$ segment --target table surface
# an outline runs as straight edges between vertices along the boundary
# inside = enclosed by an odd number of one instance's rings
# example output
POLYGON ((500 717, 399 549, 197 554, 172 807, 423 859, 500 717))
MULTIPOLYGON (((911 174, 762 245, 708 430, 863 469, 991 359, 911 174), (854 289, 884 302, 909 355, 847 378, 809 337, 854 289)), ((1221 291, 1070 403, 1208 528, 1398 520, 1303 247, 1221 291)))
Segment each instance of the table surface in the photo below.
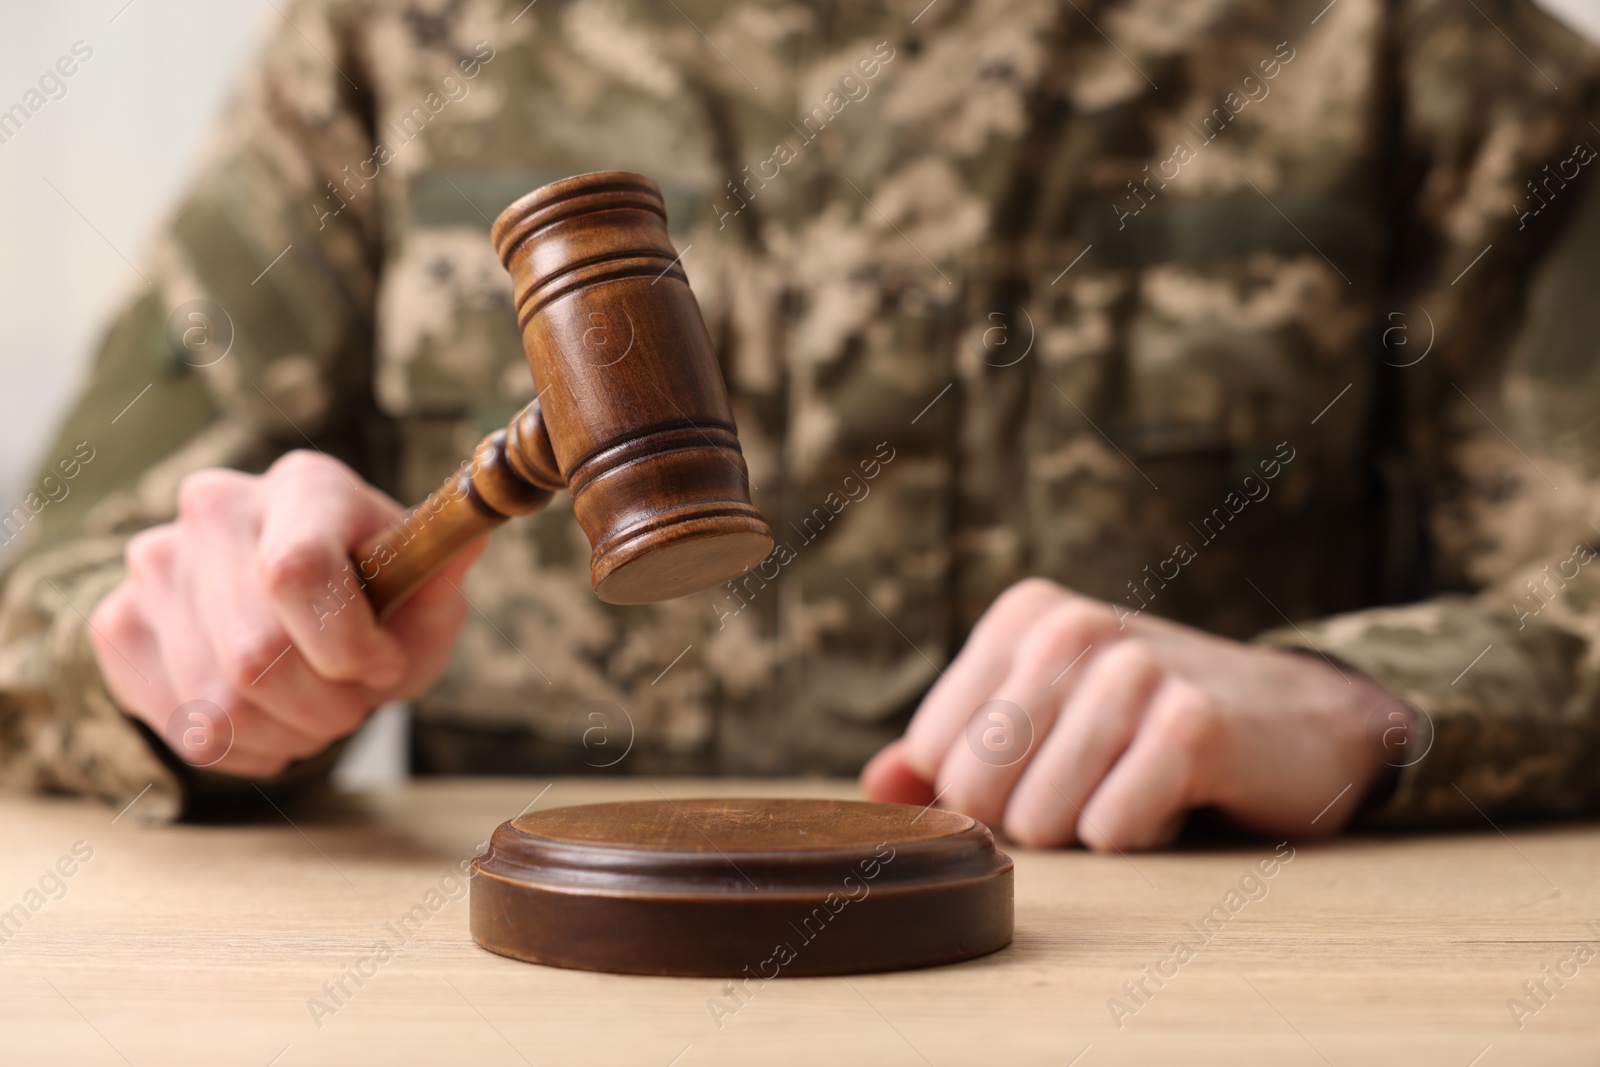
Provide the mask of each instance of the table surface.
POLYGON ((0 910, 21 904, 27 920, 0 933, 0 1063, 273 1065, 399 1063, 700 1065, 705 1064, 1048 1064, 1077 1067, 1124 1063, 1501 1065, 1600 1062, 1600 825, 1566 824, 1421 837, 1354 837, 1314 844, 1239 843, 1129 856, 1008 849, 1016 860, 1016 938, 1004 951, 957 966, 849 978, 777 979, 734 1001, 718 980, 626 977, 537 967, 489 954, 470 940, 467 905, 452 875, 497 825, 527 807, 637 798, 731 795, 854 796, 850 782, 476 779, 420 781, 394 791, 338 797, 319 807, 248 825, 151 828, 96 804, 72 799, 0 798, 0 910), (394 921, 420 904, 427 919, 398 936, 394 921), (349 995, 331 999, 324 985, 341 982, 349 995), (1523 983, 1543 980, 1546 992, 1531 998, 1523 983), (63 856, 72 877, 49 876, 63 856))

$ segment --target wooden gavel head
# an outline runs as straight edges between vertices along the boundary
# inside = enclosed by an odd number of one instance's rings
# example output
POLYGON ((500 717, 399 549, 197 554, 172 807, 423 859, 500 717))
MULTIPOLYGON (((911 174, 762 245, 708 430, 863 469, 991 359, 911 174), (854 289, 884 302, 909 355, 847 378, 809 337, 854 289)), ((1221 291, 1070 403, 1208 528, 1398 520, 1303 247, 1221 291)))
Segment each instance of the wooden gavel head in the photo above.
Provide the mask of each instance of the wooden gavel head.
POLYGON ((538 397, 507 427, 482 441, 470 465, 402 520, 357 550, 353 562, 380 616, 391 610, 464 544, 512 516, 536 511, 561 487, 570 490, 576 518, 592 545, 591 582, 599 598, 620 605, 676 598, 735 578, 772 550, 772 531, 750 501, 748 478, 721 372, 698 306, 668 234, 661 191, 649 178, 623 171, 576 176, 538 189, 509 206, 492 226, 492 240, 513 281, 514 305, 538 397))
POLYGON ((656 183, 638 174, 606 172, 575 177, 543 187, 515 202, 500 215, 491 230, 495 246, 513 281, 516 312, 556 467, 572 498, 574 513, 592 546, 591 581, 600 599, 623 604, 653 602, 691 593, 733 578, 764 558, 773 548, 772 532, 750 501, 746 469, 720 369, 695 297, 667 232, 665 206, 656 183))

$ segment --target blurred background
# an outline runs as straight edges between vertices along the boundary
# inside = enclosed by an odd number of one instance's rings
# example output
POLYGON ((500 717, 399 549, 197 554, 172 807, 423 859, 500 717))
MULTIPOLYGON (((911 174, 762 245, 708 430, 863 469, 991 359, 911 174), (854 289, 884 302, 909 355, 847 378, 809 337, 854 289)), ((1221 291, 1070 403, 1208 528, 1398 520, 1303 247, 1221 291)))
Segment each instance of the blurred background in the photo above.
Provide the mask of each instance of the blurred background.
MULTIPOLYGON (((23 496, 51 430, 81 381, 110 316, 137 287, 153 235, 184 189, 240 68, 248 62, 259 37, 289 6, 286 0, 82 0, 70 4, 0 0, 0 111, 10 107, 79 40, 94 53, 66 83, 66 95, 51 101, 0 146, 0 231, 6 239, 0 262, 0 343, 4 388, 0 388, 0 502, 8 504, 23 496)), ((1545 7, 1600 42, 1600 0, 1539 0, 1545 7)))
POLYGON ((281 17, 268 0, 78 0, 72 3, 0 0, 0 112, 13 106, 78 41, 93 52, 66 84, 65 94, 49 102, 0 144, 0 233, 6 237, 0 261, 0 343, 4 387, 0 389, 0 498, 8 505, 23 496, 51 431, 75 392, 112 314, 143 281, 140 276, 153 236, 189 180, 237 72, 247 63, 269 20, 281 17))
MULTIPOLYGON (((83 380, 111 315, 139 289, 153 237, 187 186, 239 72, 247 65, 261 36, 292 9, 290 0, 78 0, 71 4, 0 0, 0 115, 17 103, 62 56, 76 55, 80 65, 73 77, 18 130, 0 126, 0 234, 5 234, 0 280, 0 509, 23 498, 55 426, 83 380)), ((338 775, 347 786, 382 784, 404 774, 404 709, 396 705, 373 717, 349 750, 338 775)), ((1570 297, 1572 283, 1593 285, 1600 251, 1600 189, 1586 196, 1585 221, 1542 272, 1552 282, 1565 276, 1570 297)), ((1600 0, 1538 0, 1547 9, 1600 43, 1600 0)), ((1535 324, 1526 344, 1575 343, 1575 339, 1550 337, 1535 324)))
MULTIPOLYGON (((80 59, 77 71, 20 130, 0 126, 0 231, 6 237, 0 271, 0 498, 5 508, 25 495, 57 422, 74 398, 113 314, 139 289, 152 239, 185 190, 237 78, 272 22, 284 18, 288 0, 82 0, 69 4, 0 0, 0 113, 16 103, 62 55, 80 59)), ((348 748, 335 779, 350 789, 385 784, 405 775, 405 708, 395 705, 379 710, 348 748)))

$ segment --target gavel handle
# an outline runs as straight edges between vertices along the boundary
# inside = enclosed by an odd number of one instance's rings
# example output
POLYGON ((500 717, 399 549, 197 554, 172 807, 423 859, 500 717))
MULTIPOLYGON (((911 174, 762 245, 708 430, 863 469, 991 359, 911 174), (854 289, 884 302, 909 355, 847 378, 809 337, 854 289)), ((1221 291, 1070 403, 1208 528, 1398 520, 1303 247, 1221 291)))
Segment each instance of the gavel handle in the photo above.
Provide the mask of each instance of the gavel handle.
POLYGON ((350 560, 378 619, 385 618, 461 549, 476 538, 499 527, 510 517, 534 513, 544 507, 563 484, 536 400, 521 411, 504 430, 495 431, 480 442, 470 460, 427 499, 381 533, 358 546, 350 560))

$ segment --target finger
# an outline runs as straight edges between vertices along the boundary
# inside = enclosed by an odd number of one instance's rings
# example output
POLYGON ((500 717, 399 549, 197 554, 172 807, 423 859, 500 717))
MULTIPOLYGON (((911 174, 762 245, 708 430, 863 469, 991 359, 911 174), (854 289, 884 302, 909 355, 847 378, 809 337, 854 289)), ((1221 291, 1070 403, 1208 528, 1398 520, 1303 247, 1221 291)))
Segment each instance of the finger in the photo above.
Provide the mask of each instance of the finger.
POLYGON ((290 733, 326 744, 355 730, 368 711, 382 702, 382 694, 354 683, 328 681, 309 668, 302 650, 295 648, 276 608, 257 579, 254 568, 261 514, 253 478, 228 471, 211 471, 190 477, 184 484, 186 516, 180 528, 187 578, 182 580, 211 648, 211 663, 220 680, 241 697, 285 726, 290 733))
POLYGON ((384 501, 343 465, 304 451, 282 457, 267 474, 267 502, 258 551, 260 580, 291 640, 317 673, 330 680, 367 683, 380 687, 391 686, 405 674, 407 665, 398 641, 379 627, 348 558, 357 543, 383 529, 399 512, 398 506, 384 501))
POLYGON ((933 786, 914 771, 904 757, 904 739, 897 739, 876 754, 863 769, 860 776, 860 784, 863 792, 870 800, 887 803, 897 803, 924 806, 931 805, 935 797, 933 786))
POLYGON ((1009 673, 1020 637, 1042 617, 1066 601, 1071 594, 1054 583, 1032 578, 1012 586, 996 600, 975 626, 960 653, 923 700, 906 732, 905 761, 926 780, 933 781, 947 752, 957 742, 975 708, 989 697, 1009 673))
MULTIPOLYGON (((126 549, 129 583, 139 614, 150 630, 162 673, 169 687, 172 700, 164 710, 169 715, 178 704, 191 699, 216 699, 225 695, 219 679, 204 666, 209 660, 209 644, 197 622, 188 613, 185 599, 179 590, 177 565, 184 536, 176 525, 166 525, 144 531, 131 539, 126 549)), ((150 723, 160 733, 165 727, 164 721, 150 723)))
POLYGON ((1187 683, 1169 680, 1157 691, 1131 744, 1086 803, 1076 833, 1089 848, 1130 850, 1156 848, 1170 843, 1180 830, 1187 811, 1196 803, 1197 770, 1206 764, 1218 742, 1221 722, 1211 698, 1187 683))
POLYGON ((90 640, 109 693, 120 708, 160 732, 164 719, 179 702, 167 681, 154 634, 140 613, 131 582, 125 581, 102 600, 91 613, 90 640))
POLYGON ((278 773, 293 760, 311 757, 326 748, 326 741, 299 734, 247 702, 238 700, 225 707, 205 698, 179 703, 157 730, 172 752, 192 766, 244 777, 266 777, 278 773))
POLYGON ((283 654, 252 680, 239 684, 229 677, 229 688, 258 712, 272 719, 296 736, 307 738, 315 743, 314 752, 355 731, 370 712, 383 702, 382 694, 358 683, 331 682, 314 672, 294 646, 286 645, 283 654))
POLYGON ((1054 847, 1073 843, 1086 801, 1135 736, 1142 716, 1164 677, 1147 645, 1137 640, 1119 643, 1090 661, 1081 681, 1015 787, 1006 806, 1003 824, 1008 837, 1030 847, 1054 847))
POLYGON ((270 752, 288 756, 310 755, 326 747, 327 739, 304 732, 274 719, 244 697, 222 677, 176 564, 184 536, 176 527, 165 526, 140 534, 130 542, 127 553, 130 580, 139 610, 153 634, 163 674, 170 689, 166 706, 147 707, 146 722, 172 745, 170 720, 181 704, 203 700, 217 707, 237 734, 239 755, 218 764, 218 769, 230 770, 250 753, 270 752))
POLYGON ((351 734, 376 707, 388 700, 409 698, 432 684, 451 652, 453 639, 469 609, 459 587, 465 573, 486 548, 486 537, 468 545, 427 582, 384 624, 405 652, 407 668, 399 679, 387 686, 328 681, 310 668, 298 647, 285 646, 283 654, 253 679, 232 679, 249 701, 297 734, 317 740, 316 752, 333 740, 351 734))
POLYGON ((284 730, 272 722, 257 723, 253 715, 226 711, 211 701, 204 704, 227 724, 213 731, 226 736, 219 742, 195 738, 194 706, 180 698, 168 683, 154 633, 141 616, 130 584, 123 584, 96 608, 91 634, 108 688, 121 709, 143 722, 182 759, 195 766, 211 766, 229 773, 257 776, 277 773, 292 757, 313 754, 307 738, 284 730))
POLYGON ((204 471, 186 478, 181 491, 181 534, 186 564, 196 574, 196 587, 204 592, 195 600, 223 677, 238 688, 252 685, 277 663, 292 643, 256 573, 257 546, 263 522, 258 480, 232 471, 204 471))
POLYGON ((1076 597, 1053 609, 1027 632, 1018 645, 1011 671, 988 699, 969 711, 968 721, 949 749, 935 782, 943 794, 943 804, 999 827, 1010 795, 1083 675, 1082 659, 1102 654, 1120 638, 1114 614, 1103 603, 1076 597), (1080 663, 1077 675, 1065 666, 1080 663))

